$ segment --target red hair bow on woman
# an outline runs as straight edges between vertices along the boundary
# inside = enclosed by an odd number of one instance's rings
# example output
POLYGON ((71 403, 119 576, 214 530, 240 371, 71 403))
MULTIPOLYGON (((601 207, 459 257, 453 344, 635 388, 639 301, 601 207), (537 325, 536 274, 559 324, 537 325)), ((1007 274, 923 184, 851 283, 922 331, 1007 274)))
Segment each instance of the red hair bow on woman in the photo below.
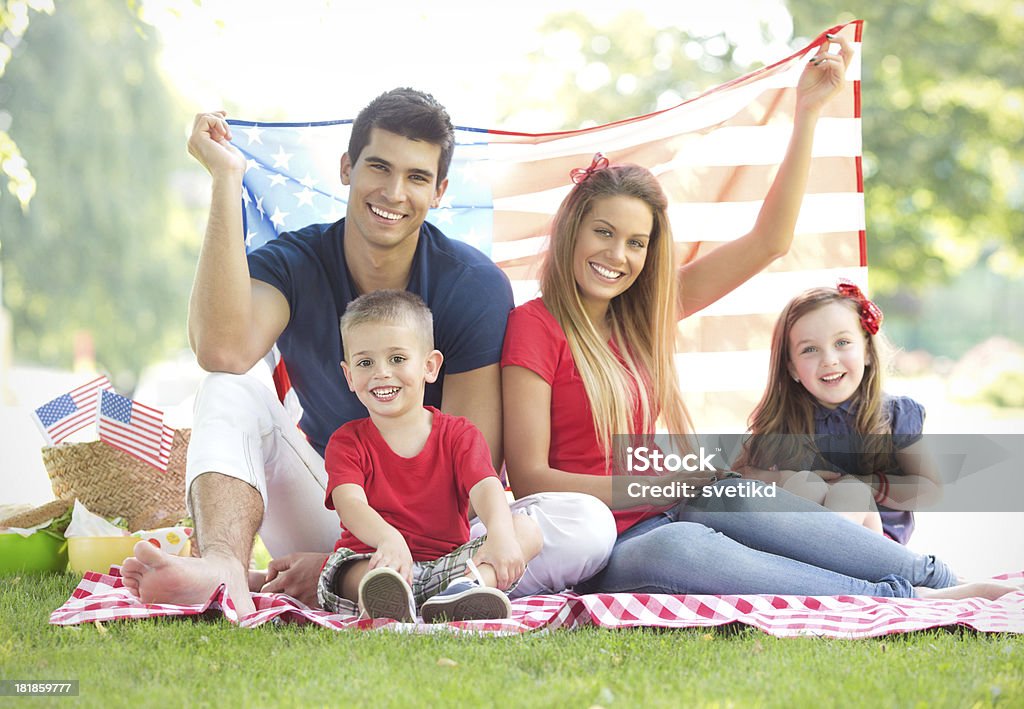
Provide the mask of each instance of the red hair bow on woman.
POLYGON ((588 178, 592 174, 597 171, 608 167, 610 162, 601 152, 596 152, 591 164, 588 168, 575 168, 570 171, 570 176, 574 184, 579 184, 588 178))
POLYGON ((837 286, 837 290, 843 295, 857 301, 860 307, 860 320, 865 330, 872 335, 876 335, 884 319, 881 309, 872 301, 867 298, 856 284, 843 278, 837 286))

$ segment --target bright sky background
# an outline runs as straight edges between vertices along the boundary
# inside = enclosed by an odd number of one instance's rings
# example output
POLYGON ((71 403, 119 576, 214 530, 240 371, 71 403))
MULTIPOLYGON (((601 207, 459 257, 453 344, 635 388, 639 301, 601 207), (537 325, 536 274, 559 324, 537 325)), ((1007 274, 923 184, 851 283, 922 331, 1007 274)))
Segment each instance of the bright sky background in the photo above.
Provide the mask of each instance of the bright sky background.
MULTIPOLYGON (((527 54, 540 46, 535 30, 551 11, 583 10, 597 20, 612 18, 627 8, 643 11, 653 26, 678 27, 709 36, 724 31, 747 52, 749 60, 771 62, 789 54, 788 45, 765 46, 761 27, 770 26, 773 35, 788 38, 792 30, 789 16, 780 0, 718 0, 713 3, 672 3, 661 0, 643 0, 626 4, 601 0, 528 0, 502 5, 456 0, 428 4, 406 0, 360 3, 325 0, 257 1, 203 0, 201 8, 183 0, 145 0, 145 18, 157 26, 165 46, 164 69, 187 103, 198 111, 225 107, 237 109, 239 119, 300 121, 351 118, 374 96, 394 86, 408 85, 433 93, 448 109, 457 125, 495 128, 495 78, 523 66, 527 54)), ((562 126, 518 124, 504 128, 527 131, 553 130, 562 126)), ((808 35, 822 28, 801 28, 808 35)))

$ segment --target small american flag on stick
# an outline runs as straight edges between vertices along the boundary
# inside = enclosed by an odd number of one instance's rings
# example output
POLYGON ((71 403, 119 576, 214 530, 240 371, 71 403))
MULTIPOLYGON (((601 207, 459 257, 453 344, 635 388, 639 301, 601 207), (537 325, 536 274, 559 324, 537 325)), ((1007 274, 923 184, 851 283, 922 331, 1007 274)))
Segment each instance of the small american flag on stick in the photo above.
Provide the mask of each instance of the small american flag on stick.
POLYGON ((34 410, 32 416, 48 445, 55 445, 73 433, 92 423, 96 419, 97 402, 100 391, 113 389, 107 376, 102 375, 50 401, 34 410))
POLYGON ((175 430, 163 423, 163 412, 110 391, 102 391, 101 396, 97 423, 100 440, 133 456, 164 472, 168 466, 175 430))

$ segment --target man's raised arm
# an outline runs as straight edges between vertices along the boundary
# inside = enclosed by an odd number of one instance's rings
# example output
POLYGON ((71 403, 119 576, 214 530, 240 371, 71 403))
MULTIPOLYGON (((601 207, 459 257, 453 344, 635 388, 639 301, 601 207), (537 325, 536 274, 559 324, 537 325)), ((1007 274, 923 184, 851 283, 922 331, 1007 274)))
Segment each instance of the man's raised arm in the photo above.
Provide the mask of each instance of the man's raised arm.
POLYGON ((231 131, 223 112, 197 114, 188 144, 189 151, 212 175, 212 191, 210 211, 190 300, 188 324, 189 341, 201 367, 209 371, 245 373, 269 350, 288 322, 289 312, 287 299, 271 285, 250 279, 242 232, 241 191, 246 162, 242 153, 230 144, 231 131))

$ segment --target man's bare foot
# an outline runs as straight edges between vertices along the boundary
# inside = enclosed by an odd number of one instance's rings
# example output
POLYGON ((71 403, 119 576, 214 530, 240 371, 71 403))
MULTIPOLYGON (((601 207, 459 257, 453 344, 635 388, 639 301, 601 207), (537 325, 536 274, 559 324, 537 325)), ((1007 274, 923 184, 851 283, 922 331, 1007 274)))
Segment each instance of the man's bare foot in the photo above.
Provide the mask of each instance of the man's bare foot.
POLYGON ((917 597, 925 599, 962 599, 979 597, 994 601, 1006 594, 1021 591, 1019 587, 1004 582, 988 581, 981 581, 961 584, 943 589, 934 589, 922 587, 914 587, 917 597))
POLYGON ((170 603, 186 605, 204 603, 221 584, 225 584, 240 619, 254 612, 255 607, 249 592, 247 571, 241 563, 232 557, 208 556, 200 558, 173 556, 162 551, 146 541, 140 541, 133 549, 135 556, 125 560, 121 570, 124 586, 134 595, 146 603, 170 603))

